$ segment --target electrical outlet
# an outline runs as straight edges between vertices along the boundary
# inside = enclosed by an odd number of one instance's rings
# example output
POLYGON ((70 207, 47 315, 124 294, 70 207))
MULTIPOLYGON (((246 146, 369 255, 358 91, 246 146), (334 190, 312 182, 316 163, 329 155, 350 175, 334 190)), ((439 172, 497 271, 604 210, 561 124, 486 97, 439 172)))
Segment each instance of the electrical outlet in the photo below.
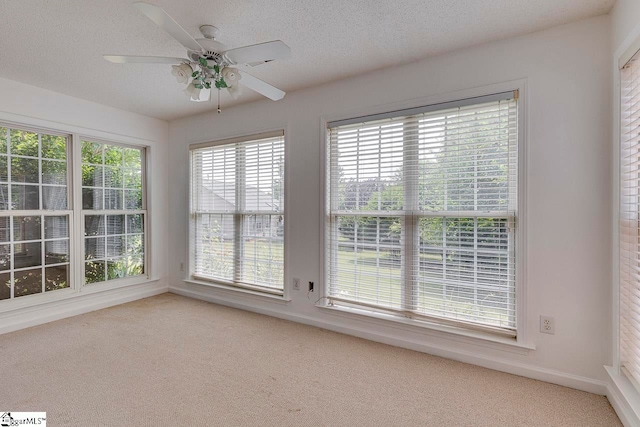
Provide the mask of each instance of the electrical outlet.
POLYGON ((555 321, 553 317, 545 316, 540 315, 540 332, 542 333, 551 334, 555 334, 555 321))
POLYGON ((296 290, 300 290, 300 279, 298 278, 294 278, 293 281, 293 289, 296 290))
POLYGON ((310 281, 308 282, 309 286, 309 292, 314 292, 314 282, 310 281))
POLYGON ((184 264, 182 261, 180 264, 180 271, 183 272, 184 272, 184 264))

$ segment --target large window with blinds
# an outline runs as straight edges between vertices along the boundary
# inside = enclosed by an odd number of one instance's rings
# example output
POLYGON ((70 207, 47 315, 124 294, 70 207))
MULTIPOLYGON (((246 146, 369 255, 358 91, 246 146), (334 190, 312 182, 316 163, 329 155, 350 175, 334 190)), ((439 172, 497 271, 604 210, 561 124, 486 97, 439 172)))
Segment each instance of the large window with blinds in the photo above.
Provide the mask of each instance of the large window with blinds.
POLYGON ((284 135, 281 131, 191 146, 191 210, 190 253, 191 275, 195 279, 208 281, 275 294, 283 294, 284 273, 284 135))
POLYGON ((328 123, 328 127, 326 283, 326 297, 329 304, 385 313, 468 328, 485 330, 511 336, 516 336, 516 231, 518 212, 518 91, 438 105, 328 123))
POLYGON ((640 313, 638 307, 640 300, 640 60, 640 53, 636 53, 628 62, 622 64, 621 77, 621 90, 620 165, 619 250, 620 271, 619 276, 620 289, 619 308, 619 327, 620 363, 622 370, 636 385, 640 383, 640 313))

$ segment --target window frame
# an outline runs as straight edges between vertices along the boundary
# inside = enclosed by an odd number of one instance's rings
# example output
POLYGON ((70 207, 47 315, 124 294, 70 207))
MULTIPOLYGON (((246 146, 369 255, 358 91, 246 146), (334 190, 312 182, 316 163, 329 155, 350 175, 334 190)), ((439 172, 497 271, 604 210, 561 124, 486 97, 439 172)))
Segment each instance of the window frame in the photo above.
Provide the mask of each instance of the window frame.
POLYGON ((343 313, 356 319, 370 318, 398 324, 408 327, 413 326, 520 347, 528 350, 535 348, 530 341, 529 331, 531 324, 527 316, 526 267, 526 230, 527 212, 526 208, 527 192, 527 142, 528 137, 527 114, 527 79, 520 80, 414 99, 409 101, 380 105, 360 110, 322 116, 320 122, 321 154, 320 158, 321 188, 321 211, 323 216, 321 220, 320 235, 321 248, 320 261, 319 299, 316 303, 317 307, 343 313), (328 303, 328 282, 331 253, 327 238, 331 225, 329 218, 331 178, 330 173, 330 157, 328 140, 330 133, 329 124, 337 122, 358 122, 365 118, 373 120, 380 118, 403 114, 407 115, 407 110, 441 109, 476 98, 487 98, 499 93, 518 91, 518 139, 517 214, 515 256, 516 275, 515 280, 516 302, 516 337, 504 336, 487 331, 461 327, 457 321, 455 325, 429 319, 411 318, 355 306, 334 306, 328 303))
POLYGON ((73 167, 74 175, 79 178, 74 186, 74 194, 78 211, 77 234, 82 241, 75 243, 78 247, 79 266, 77 274, 79 288, 84 291, 100 290, 132 285, 150 280, 151 276, 150 237, 150 208, 148 186, 149 176, 148 172, 149 145, 134 144, 82 134, 75 134, 73 147, 74 155, 73 167), (142 208, 134 210, 121 209, 117 210, 104 209, 104 193, 103 197, 103 210, 85 210, 82 206, 82 141, 94 142, 101 144, 141 150, 142 208), (143 253, 144 270, 143 274, 87 284, 85 280, 85 268, 86 270, 84 225, 86 215, 125 215, 125 223, 127 215, 135 214, 143 214, 143 225, 144 229, 143 238, 144 255, 143 253))
POLYGON ((0 113, 0 127, 63 137, 67 137, 67 210, 9 210, 0 212, 0 216, 21 215, 51 216, 60 215, 69 217, 69 287, 51 292, 38 293, 0 301, 0 313, 4 313, 88 294, 154 281, 151 250, 151 194, 149 193, 150 161, 154 145, 153 141, 71 125, 9 114, 0 113), (81 179, 82 173, 81 140, 86 139, 98 142, 138 149, 143 149, 144 155, 142 162, 143 186, 143 203, 146 208, 145 223, 145 273, 142 275, 96 283, 88 287, 83 286, 84 252, 84 233, 82 209, 82 184, 81 179))
MULTIPOLYGON (((289 257, 288 230, 289 224, 286 219, 288 215, 288 196, 289 188, 288 171, 289 145, 287 141, 287 133, 286 126, 282 126, 232 137, 195 142, 188 145, 187 150, 189 169, 188 184, 188 193, 187 246, 185 275, 184 279, 185 283, 196 284, 249 295, 259 296, 286 302, 290 301, 289 297, 288 274, 288 261, 289 257), (195 246, 192 241, 193 227, 193 215, 192 211, 193 201, 192 158, 193 150, 204 148, 235 144, 276 137, 283 137, 284 167, 284 202, 281 215, 284 219, 283 236, 283 289, 271 289, 267 287, 245 283, 212 278, 201 276, 194 273, 194 254, 195 246)), ((255 213, 245 213, 234 211, 234 228, 239 227, 236 223, 236 217, 255 215, 255 213)))

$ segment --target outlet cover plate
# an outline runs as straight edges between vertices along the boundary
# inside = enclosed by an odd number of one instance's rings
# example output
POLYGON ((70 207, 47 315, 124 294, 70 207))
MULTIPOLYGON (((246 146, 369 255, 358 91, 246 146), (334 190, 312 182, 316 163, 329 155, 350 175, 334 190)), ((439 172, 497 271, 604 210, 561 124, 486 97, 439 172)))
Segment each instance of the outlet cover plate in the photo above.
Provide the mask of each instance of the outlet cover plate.
POLYGON ((555 320, 553 317, 547 316, 542 316, 541 314, 540 319, 540 331, 541 333, 550 334, 555 334, 555 320))

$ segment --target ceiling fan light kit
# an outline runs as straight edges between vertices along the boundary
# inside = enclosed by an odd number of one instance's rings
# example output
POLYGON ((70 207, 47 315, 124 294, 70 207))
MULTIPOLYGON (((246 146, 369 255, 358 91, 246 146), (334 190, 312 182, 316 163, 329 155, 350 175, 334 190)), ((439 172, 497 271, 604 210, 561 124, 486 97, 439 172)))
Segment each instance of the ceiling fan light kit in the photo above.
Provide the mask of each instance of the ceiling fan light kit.
POLYGON ((291 54, 290 48, 284 43, 278 40, 228 50, 223 44, 214 39, 219 35, 219 29, 211 25, 200 25, 200 31, 204 38, 196 40, 160 7, 140 1, 132 3, 135 7, 184 46, 187 50, 188 59, 144 56, 104 55, 105 60, 116 63, 139 63, 172 64, 171 72, 178 82, 186 85, 184 91, 191 100, 198 102, 210 100, 212 89, 217 89, 218 101, 218 113, 220 113, 219 92, 225 88, 234 100, 241 94, 243 85, 274 101, 285 97, 285 92, 265 82, 238 68, 243 66, 254 67, 275 60, 288 58, 291 54))

